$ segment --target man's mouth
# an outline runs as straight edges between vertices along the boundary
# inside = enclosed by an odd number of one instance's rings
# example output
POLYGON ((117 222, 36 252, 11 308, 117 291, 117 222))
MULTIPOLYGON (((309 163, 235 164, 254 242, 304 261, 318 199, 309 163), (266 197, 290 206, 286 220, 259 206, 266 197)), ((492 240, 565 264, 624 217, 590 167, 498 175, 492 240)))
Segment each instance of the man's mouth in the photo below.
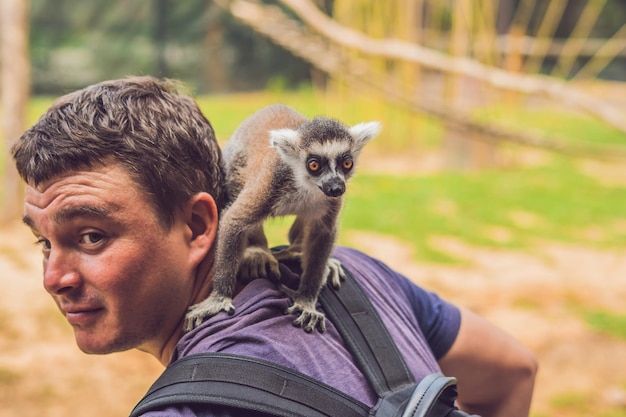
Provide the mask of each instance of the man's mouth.
POLYGON ((70 308, 64 311, 67 321, 73 326, 83 327, 94 323, 97 318, 104 310, 103 308, 99 307, 82 307, 80 308, 70 308))

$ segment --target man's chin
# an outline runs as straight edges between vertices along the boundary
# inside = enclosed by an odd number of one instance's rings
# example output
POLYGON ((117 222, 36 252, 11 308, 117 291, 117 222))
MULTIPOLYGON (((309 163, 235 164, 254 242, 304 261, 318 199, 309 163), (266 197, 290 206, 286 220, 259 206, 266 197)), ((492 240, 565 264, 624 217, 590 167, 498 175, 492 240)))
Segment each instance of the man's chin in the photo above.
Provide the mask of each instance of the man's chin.
POLYGON ((76 333, 75 336, 76 343, 79 349, 86 354, 101 355, 129 350, 135 347, 132 343, 122 343, 117 340, 95 339, 92 337, 76 333))

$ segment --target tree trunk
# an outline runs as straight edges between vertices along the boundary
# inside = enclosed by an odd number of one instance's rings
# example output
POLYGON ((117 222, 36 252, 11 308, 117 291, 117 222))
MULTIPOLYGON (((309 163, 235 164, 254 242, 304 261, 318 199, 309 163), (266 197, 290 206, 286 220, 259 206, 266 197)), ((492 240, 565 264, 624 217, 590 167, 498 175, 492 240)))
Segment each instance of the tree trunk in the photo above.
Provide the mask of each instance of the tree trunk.
POLYGON ((22 189, 20 180, 14 165, 11 159, 9 149, 20 136, 26 125, 26 110, 30 87, 30 69, 28 49, 28 0, 0 0, 0 86, 2 125, 3 147, 0 151, 0 156, 4 161, 0 166, 4 167, 2 179, 2 203, 0 207, 0 222, 5 223, 20 217, 22 209, 22 189))

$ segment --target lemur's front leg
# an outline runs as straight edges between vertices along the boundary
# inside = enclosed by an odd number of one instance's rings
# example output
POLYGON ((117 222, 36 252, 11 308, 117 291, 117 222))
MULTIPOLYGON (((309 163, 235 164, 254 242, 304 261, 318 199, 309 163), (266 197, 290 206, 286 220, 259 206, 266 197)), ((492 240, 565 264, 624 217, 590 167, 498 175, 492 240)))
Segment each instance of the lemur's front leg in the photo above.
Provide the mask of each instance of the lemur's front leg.
POLYGON ((313 221, 305 230, 302 248, 302 273, 299 286, 296 291, 286 290, 294 303, 286 312, 290 314, 299 314, 293 324, 301 327, 307 332, 311 332, 316 328, 321 332, 325 331, 325 315, 316 309, 317 300, 319 293, 326 282, 329 270, 328 263, 334 244, 336 232, 335 225, 335 216, 325 216, 321 219, 313 221))
MULTIPOLYGON (((296 261, 301 263, 303 242, 309 226, 303 217, 297 217, 290 229, 288 235, 290 244, 289 247, 274 252, 274 257, 279 261, 296 261)), ((345 274, 339 261, 329 256, 327 264, 328 269, 324 274, 325 278, 331 273, 331 282, 333 287, 337 289, 341 286, 341 281, 345 280, 345 274)))
POLYGON ((255 229, 266 216, 263 210, 264 205, 260 204, 259 198, 250 199, 248 194, 254 193, 254 190, 245 190, 226 211, 221 219, 217 242, 216 256, 213 277, 213 289, 209 297, 197 304, 191 306, 185 318, 184 330, 188 331, 200 325, 206 318, 211 317, 223 311, 233 315, 236 309, 232 303, 235 292, 237 277, 250 231, 255 229))
MULTIPOLYGON (((237 273, 239 266, 239 261, 244 249, 245 239, 245 235, 237 234, 232 232, 227 222, 226 225, 219 230, 218 235, 216 255, 213 277, 213 289, 209 297, 198 303, 190 307, 185 317, 184 330, 189 331, 200 325, 205 319, 213 316, 224 310, 229 314, 234 314, 235 308, 232 302, 234 295, 236 284, 237 273), (229 254, 232 254, 233 262, 229 262, 229 254)), ((224 216, 226 219, 228 211, 224 216)))

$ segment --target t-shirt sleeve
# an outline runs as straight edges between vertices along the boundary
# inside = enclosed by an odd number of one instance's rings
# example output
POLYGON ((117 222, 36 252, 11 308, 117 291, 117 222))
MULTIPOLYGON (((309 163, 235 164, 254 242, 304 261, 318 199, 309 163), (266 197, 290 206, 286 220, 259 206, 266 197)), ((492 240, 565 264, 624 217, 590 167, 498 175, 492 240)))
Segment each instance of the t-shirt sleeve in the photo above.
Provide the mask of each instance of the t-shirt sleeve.
POLYGON ((439 360, 447 353, 457 337, 461 322, 460 311, 456 306, 444 300, 434 293, 427 291, 414 283, 402 275, 398 274, 401 286, 402 286, 416 317, 418 324, 431 348, 436 359, 439 360))
MULTIPOLYGON (((424 338, 427 346, 436 360, 441 359, 449 350, 457 337, 461 322, 460 310, 454 305, 439 297, 436 293, 428 291, 416 284, 381 261, 356 250, 348 248, 339 248, 335 253, 343 264, 361 283, 369 293, 371 300, 378 299, 379 303, 391 306, 396 310, 400 308, 404 309, 406 314, 411 314, 424 338), (405 307, 399 307, 397 301, 398 293, 403 295, 405 307)), ((391 314, 388 309, 386 314, 391 314)))

